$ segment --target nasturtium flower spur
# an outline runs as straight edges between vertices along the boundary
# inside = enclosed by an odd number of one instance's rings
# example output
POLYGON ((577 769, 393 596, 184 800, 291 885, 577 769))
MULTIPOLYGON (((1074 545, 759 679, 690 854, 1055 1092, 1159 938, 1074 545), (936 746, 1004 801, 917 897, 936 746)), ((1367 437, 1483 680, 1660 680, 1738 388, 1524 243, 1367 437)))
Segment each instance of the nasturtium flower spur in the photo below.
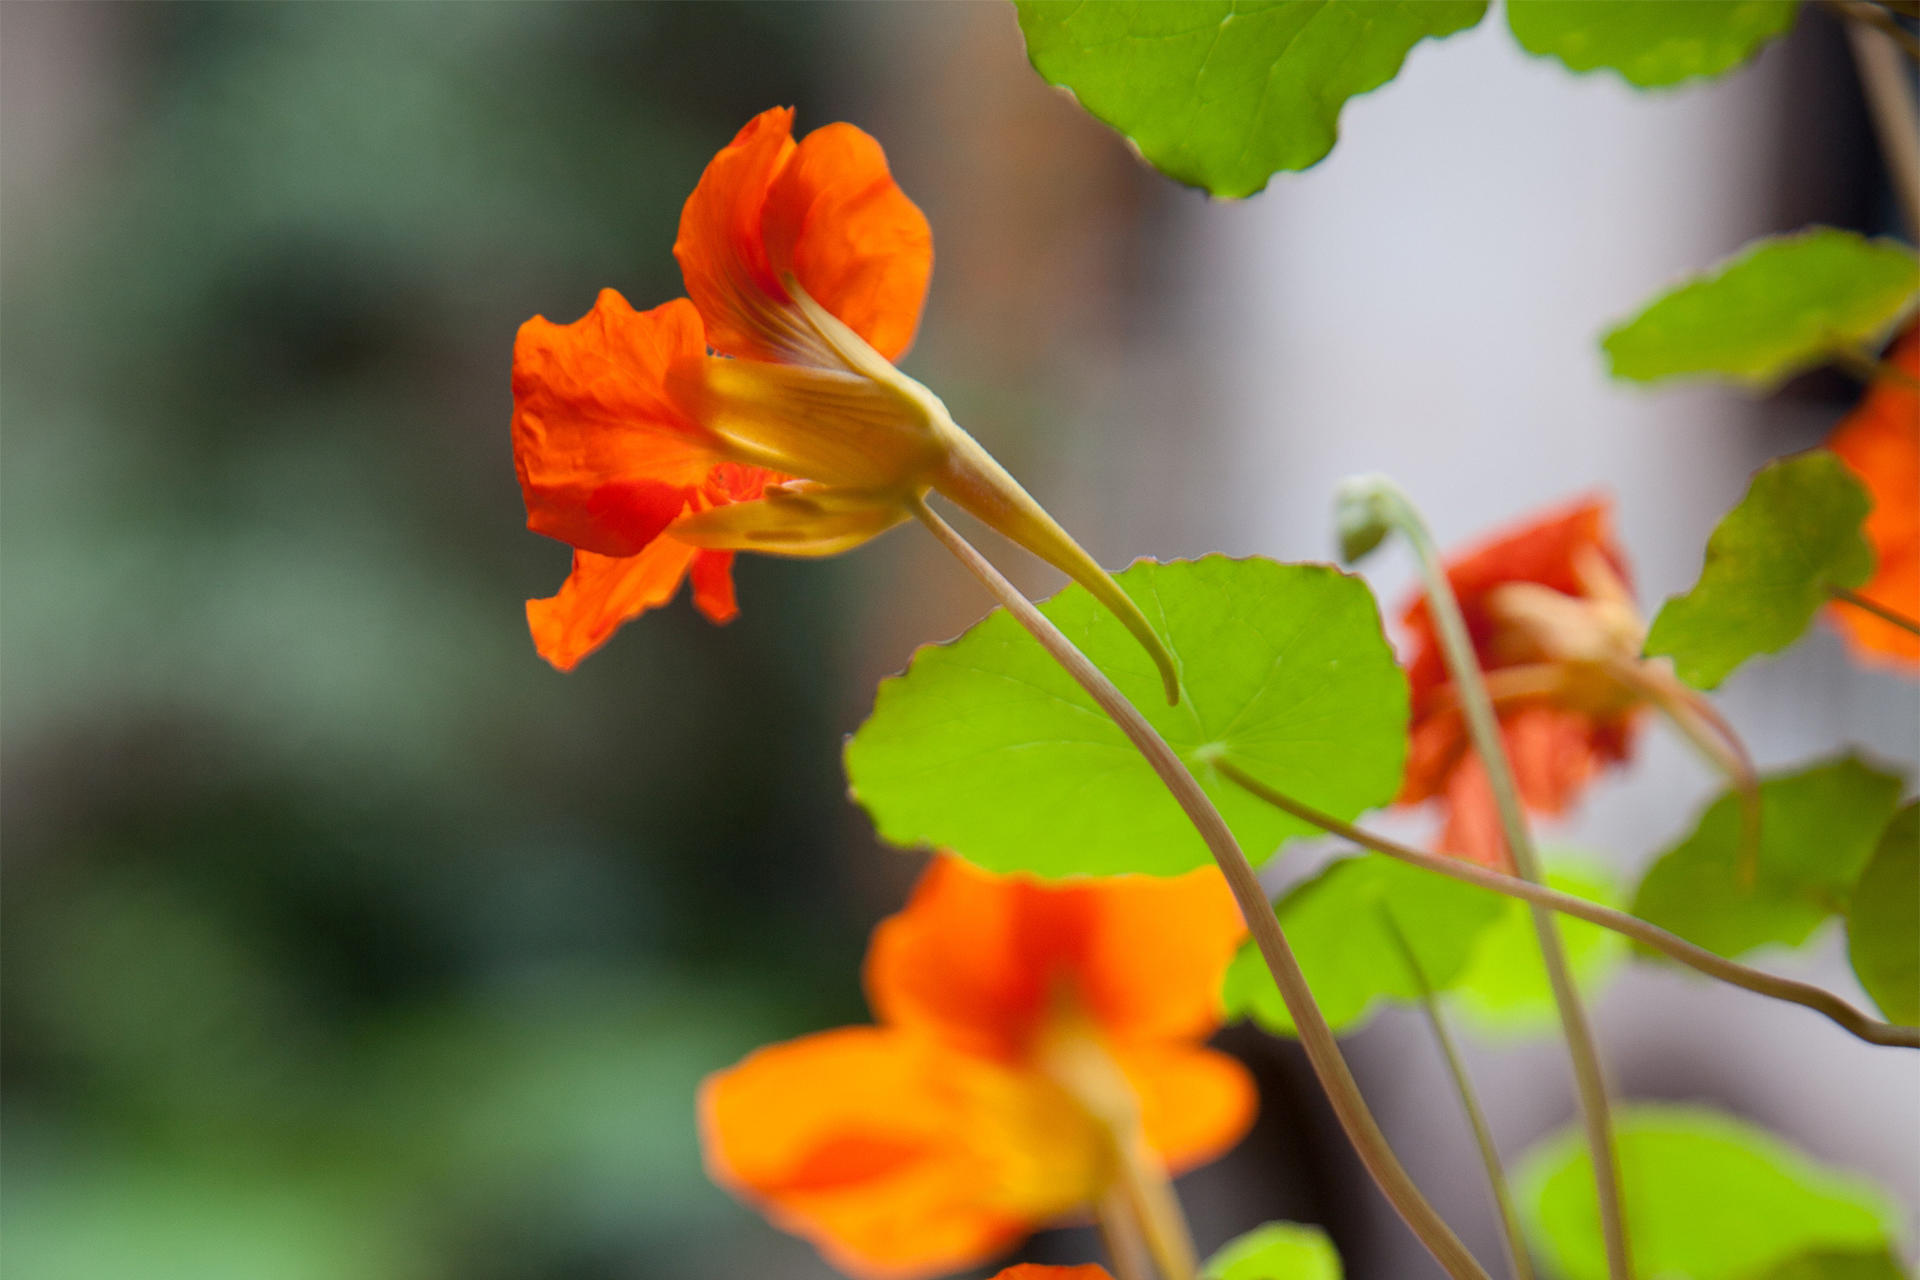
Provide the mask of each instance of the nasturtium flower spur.
POLYGON ((1212 868, 1171 879, 1127 877, 1054 883, 990 874, 944 856, 931 864, 902 912, 880 923, 871 940, 864 977, 877 1025, 837 1029, 766 1048, 706 1080, 699 1097, 702 1138, 711 1175, 855 1276, 911 1276, 961 1270, 1004 1252, 1038 1227, 1120 1195, 1150 1202, 1167 1174, 1216 1157, 1245 1134, 1255 1111, 1255 1093, 1244 1067, 1200 1042, 1219 1025, 1218 990, 1244 929, 1226 883, 1212 868))
MULTIPOLYGON (((1476 648, 1523 804, 1539 813, 1561 814, 1598 771, 1627 758, 1635 733, 1636 710, 1647 698, 1640 670, 1645 627, 1631 597, 1627 565, 1612 533, 1609 507, 1588 499, 1546 514, 1447 562, 1447 573, 1476 648)), ((1416 596, 1402 613, 1413 647, 1408 665, 1413 713, 1410 755, 1399 804, 1440 800, 1446 815, 1440 839, 1442 849, 1499 869, 1512 870, 1488 776, 1471 745, 1427 602, 1416 596)))
MULTIPOLYGON (((1898 378, 1920 379, 1920 328, 1914 328, 1899 341, 1887 359, 1895 374, 1876 381, 1856 408, 1838 426, 1826 445, 1852 469, 1872 497, 1873 504, 1863 530, 1876 555, 1875 575, 1856 592, 1860 596, 1909 619, 1920 618, 1920 392, 1898 378)), ((1830 605, 1830 614, 1857 655, 1866 660, 1920 675, 1920 636, 1848 603, 1830 605)))
POLYGON ((531 528, 575 547, 574 573, 558 597, 528 606, 536 646, 556 667, 569 668, 625 621, 669 600, 690 574, 698 607, 715 622, 732 617, 731 554, 743 550, 795 556, 828 556, 852 548, 908 518, 935 491, 1080 582, 1119 617, 1156 658, 1171 699, 1178 687, 1170 658, 1140 612, 1097 563, 954 421, 938 397, 895 367, 917 330, 933 262, 927 220, 895 184, 878 143, 851 124, 830 124, 795 142, 790 108, 757 115, 709 164, 684 208, 674 249, 690 296, 641 313, 608 289, 585 318, 565 326, 536 317, 519 331, 513 371, 515 456, 531 528))

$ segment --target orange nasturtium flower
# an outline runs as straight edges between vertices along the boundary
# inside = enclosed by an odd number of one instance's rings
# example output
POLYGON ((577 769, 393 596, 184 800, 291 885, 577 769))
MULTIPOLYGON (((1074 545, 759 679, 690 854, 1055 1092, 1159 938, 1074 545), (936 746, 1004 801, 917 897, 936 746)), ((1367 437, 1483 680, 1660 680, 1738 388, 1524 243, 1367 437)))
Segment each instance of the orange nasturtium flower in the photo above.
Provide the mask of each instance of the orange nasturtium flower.
POLYGON ((931 273, 931 234, 925 218, 894 182, 879 144, 851 124, 830 124, 795 142, 790 108, 757 115, 710 163, 684 207, 675 248, 689 296, 640 313, 609 289, 583 319, 564 326, 537 317, 522 326, 515 346, 513 440, 530 528, 574 547, 573 572, 557 597, 528 603, 536 648, 556 666, 568 670, 626 621, 668 601, 691 575, 696 606, 717 623, 735 615, 730 558, 740 549, 796 556, 828 556, 854 547, 909 517, 931 489, 1086 585, 1154 653, 1173 696, 1172 665, 1145 619, 1109 577, 953 419, 937 396, 893 366, 915 335, 931 273))
MULTIPOLYGON (((1632 599, 1626 562, 1612 534, 1609 505, 1590 498, 1548 513, 1448 561, 1447 570, 1483 668, 1522 801, 1530 809, 1549 814, 1563 813, 1596 772, 1626 758, 1633 742, 1637 707, 1647 699, 1640 656, 1646 629, 1632 599)), ((1413 717, 1410 756, 1398 803, 1413 804, 1439 798, 1447 814, 1439 843, 1444 850, 1499 869, 1512 870, 1487 774, 1473 750, 1426 601, 1418 596, 1403 611, 1413 646, 1409 671, 1413 717)))
MULTIPOLYGON (((1857 594, 1908 618, 1920 618, 1920 392, 1891 378, 1882 378, 1871 387, 1857 408, 1840 423, 1826 445, 1856 473, 1874 500, 1863 529, 1877 556, 1876 572, 1857 594)), ((1920 674, 1920 636, 1849 604, 1835 603, 1829 611, 1854 651, 1864 659, 1920 674)), ((1890 353, 1889 364, 1910 377, 1920 378, 1920 329, 1910 329, 1890 353)))
POLYGON ((1225 881, 1211 868, 1170 879, 1122 877, 1051 884, 1021 876, 996 876, 946 856, 931 864, 903 911, 878 925, 870 943, 864 979, 878 1025, 842 1028, 762 1049, 704 1082, 699 1105, 710 1174, 788 1230, 810 1239, 835 1265, 858 1276, 915 1276, 964 1269, 1004 1251, 1051 1220, 1089 1210, 1111 1193, 1164 1190, 1164 1174, 1210 1160, 1244 1136, 1255 1112, 1255 1091, 1243 1066, 1199 1042, 1219 1025, 1218 989, 1244 928, 1225 881))

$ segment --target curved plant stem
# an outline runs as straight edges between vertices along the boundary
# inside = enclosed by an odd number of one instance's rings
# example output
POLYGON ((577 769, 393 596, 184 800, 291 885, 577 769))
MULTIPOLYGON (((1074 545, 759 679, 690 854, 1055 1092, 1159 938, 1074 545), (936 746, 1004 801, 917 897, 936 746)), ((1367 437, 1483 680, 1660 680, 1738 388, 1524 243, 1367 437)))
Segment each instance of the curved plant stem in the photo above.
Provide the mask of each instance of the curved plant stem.
POLYGON ((1803 1006, 1823 1015, 1857 1038, 1874 1045, 1920 1049, 1920 1028, 1895 1025, 1871 1017, 1830 992, 1807 983, 1762 972, 1716 954, 1630 914, 1459 859, 1418 850, 1377 835, 1306 806, 1222 759, 1213 766, 1222 776, 1262 800, 1314 826, 1370 850, 1421 869, 1575 917, 1624 936, 1708 976, 1767 997, 1803 1006))
MULTIPOLYGON (((1399 487, 1383 478, 1372 482, 1373 509, 1384 524, 1399 530, 1414 549, 1429 608, 1469 734, 1487 776, 1512 859, 1520 878, 1537 884, 1542 878, 1493 708, 1467 627, 1437 548, 1423 520, 1399 487)), ((1552 917, 1544 908, 1530 904, 1532 921, 1567 1042, 1594 1173, 1610 1280, 1630 1280, 1633 1273, 1606 1087, 1591 1027, 1552 917)))
POLYGON ((1123 1194, 1117 1189, 1107 1191, 1097 1206, 1096 1219, 1116 1280, 1152 1280, 1153 1276, 1140 1226, 1123 1194))
POLYGON ((1853 591, 1838 587, 1829 589, 1835 599, 1867 612, 1895 626, 1920 636, 1920 622, 1899 613, 1853 591))
POLYGON ((1532 1266, 1499 1154, 1466 1067, 1446 1026, 1437 996, 1416 954, 1389 907, 1383 901, 1379 909, 1385 929, 1399 951, 1419 993, 1422 1007, 1478 1146, 1507 1244, 1515 1280, 1535 1280, 1532 1266))
POLYGON ((1109 679, 970 543, 921 500, 914 501, 915 515, 1106 712, 1159 776, 1201 836, 1222 871, 1294 1021, 1310 1063, 1338 1119, 1361 1160, 1391 1204, 1453 1280, 1488 1280, 1487 1274, 1417 1188, 1392 1151, 1370 1111, 1309 988, 1261 885, 1227 825, 1185 764, 1109 679))
POLYGON ((1920 234, 1920 121, 1916 120, 1915 98, 1899 53, 1892 40, 1882 32, 1856 23, 1847 23, 1847 33, 1891 182, 1912 234, 1920 234))
POLYGON ((1920 62, 1920 39, 1899 23, 1891 12, 1870 0, 1826 0, 1827 6, 1844 18, 1880 32, 1893 41, 1908 58, 1920 62))

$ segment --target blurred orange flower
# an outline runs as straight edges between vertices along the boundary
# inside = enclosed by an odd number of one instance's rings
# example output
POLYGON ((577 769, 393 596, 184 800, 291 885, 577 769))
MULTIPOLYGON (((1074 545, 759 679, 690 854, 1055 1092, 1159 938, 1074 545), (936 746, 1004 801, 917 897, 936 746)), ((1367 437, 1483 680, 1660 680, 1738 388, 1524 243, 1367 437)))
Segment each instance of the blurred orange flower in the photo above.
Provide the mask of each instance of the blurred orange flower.
POLYGON ((997 876, 944 856, 931 864, 904 910, 876 928, 867 957, 865 986, 879 1025, 833 1030, 763 1049, 705 1081, 699 1102, 708 1169, 717 1181, 759 1206, 777 1225, 812 1240, 835 1265, 860 1276, 915 1276, 963 1269, 1003 1251, 1046 1222, 1091 1208, 1110 1192, 1164 1189, 1165 1174, 1215 1158, 1246 1133, 1257 1103, 1249 1076, 1236 1061, 1199 1044, 1219 1025, 1218 988, 1244 929, 1224 880, 1211 868, 1168 880, 1131 877, 1058 883, 997 876))
MULTIPOLYGON (((1600 499, 1583 499, 1497 536, 1449 562, 1447 569, 1487 680, 1522 801, 1529 809, 1548 814, 1563 813, 1598 770, 1626 759, 1635 736, 1635 710, 1647 695, 1631 674, 1639 667, 1645 627, 1632 599, 1626 561, 1612 534, 1610 505, 1600 499)), ((1446 815, 1440 841, 1442 849, 1502 870, 1513 870, 1485 769, 1472 749, 1426 600, 1417 596, 1402 613, 1413 645, 1409 669, 1413 714, 1410 756, 1398 803, 1411 805, 1439 798, 1446 815)))
MULTIPOLYGON (((1826 445, 1852 468, 1874 500, 1863 529, 1877 556, 1876 572, 1857 594, 1908 618, 1920 618, 1920 392, 1891 378, 1882 378, 1870 388, 1858 406, 1840 423, 1826 445)), ((1865 660, 1913 673, 1920 672, 1920 637, 1854 606, 1835 602, 1829 612, 1856 654, 1865 660)), ((1920 378, 1920 328, 1910 329, 1889 354, 1888 363, 1910 377, 1920 378)))
POLYGON ((670 599, 691 574, 698 607, 716 623, 734 616, 730 553, 744 549, 795 556, 832 556, 905 520, 928 490, 935 490, 1080 582, 1117 615, 1157 658, 1171 697, 1176 687, 1171 661, 1139 611, 1102 570, 951 417, 939 398, 894 367, 917 331, 932 267, 931 233, 925 218, 894 182, 878 142, 850 124, 830 124, 794 142, 790 108, 755 116, 709 164, 683 209, 675 248, 689 296, 641 313, 609 289, 582 320, 560 326, 537 316, 522 326, 515 346, 513 440, 529 527, 576 548, 573 575, 557 597, 528 604, 536 646, 554 665, 568 670, 627 620, 670 599))

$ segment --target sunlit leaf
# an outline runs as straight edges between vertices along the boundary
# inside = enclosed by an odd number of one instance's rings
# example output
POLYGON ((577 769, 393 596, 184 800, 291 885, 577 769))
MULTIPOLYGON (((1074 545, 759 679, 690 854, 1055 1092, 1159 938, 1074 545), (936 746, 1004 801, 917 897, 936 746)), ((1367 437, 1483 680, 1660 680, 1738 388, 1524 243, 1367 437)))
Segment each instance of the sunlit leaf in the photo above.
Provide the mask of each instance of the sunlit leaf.
MULTIPOLYGON (((1830 228, 1816 228, 1793 235, 1761 239, 1727 262, 1662 295, 1631 320, 1603 337, 1613 377, 1649 382, 1676 376, 1718 376, 1756 388, 1767 388, 1793 374, 1826 362, 1839 350, 1855 350, 1881 341, 1920 293, 1920 265, 1911 249, 1889 239, 1874 240, 1830 228)), ((1650 11, 1664 9, 1663 4, 1639 5, 1650 11)))
POLYGON ((1761 785, 1761 836, 1753 884, 1744 883, 1739 867, 1740 821, 1737 798, 1725 793, 1710 806, 1693 832, 1655 861, 1640 885, 1631 911, 1636 915, 1725 956, 1737 956, 1765 944, 1798 946, 1828 917, 1845 912, 1854 886, 1901 796, 1902 780, 1850 756, 1797 772, 1764 779, 1761 785))
POLYGON ((1762 44, 1786 31, 1795 20, 1799 0, 1561 0, 1507 0, 1508 23, 1520 45, 1532 54, 1556 58, 1576 73, 1609 68, 1638 88, 1669 86, 1691 78, 1718 75, 1748 59, 1762 44))
MULTIPOLYGON (((1642 1104, 1614 1111, 1627 1222, 1638 1275, 1696 1280, 1745 1280, 1815 1250, 1857 1255, 1885 1251, 1897 1230, 1897 1213, 1887 1197, 1866 1181, 1820 1166, 1776 1137, 1725 1115, 1699 1108, 1642 1104)), ((1605 1280, 1607 1272, 1588 1151, 1581 1133, 1570 1129, 1530 1153, 1515 1171, 1514 1183, 1528 1233, 1558 1275, 1568 1280, 1605 1280)))
MULTIPOLYGON (((1428 983, 1437 991, 1452 985, 1466 969, 1484 932, 1503 916, 1501 896, 1375 854, 1339 860, 1286 895, 1277 906, 1278 915, 1318 1004, 1335 1033, 1359 1027, 1382 1001, 1418 1001, 1420 984, 1405 962, 1410 949, 1428 983)), ((1294 1024, 1255 946, 1248 942, 1234 960, 1223 983, 1222 1001, 1229 1016, 1248 1016, 1276 1034, 1294 1034, 1294 1024)))
MULTIPOLYGON (((1264 860, 1283 840, 1311 829, 1219 778, 1211 762, 1224 759, 1316 808, 1345 817, 1391 800, 1398 786, 1406 747, 1407 687, 1383 635, 1375 602, 1365 583, 1329 567, 1210 556, 1196 562, 1140 562, 1116 577, 1158 629, 1183 673, 1183 701, 1169 708, 1145 651, 1084 590, 1071 586, 1042 608, 1134 702, 1194 771, 1255 863, 1264 860)), ((1164 787, 1112 722, 1004 611, 997 611, 956 640, 918 650, 905 674, 881 682, 873 713, 848 743, 844 759, 852 792, 891 843, 944 847, 988 869, 1053 875, 1135 873, 1174 874, 1211 862, 1205 847, 1164 787)))
POLYGON ((1910 1025, 1920 1025, 1920 803, 1908 803, 1887 826, 1854 889, 1848 921, 1849 949, 1852 966, 1864 989, 1890 1020, 1910 1025))
MULTIPOLYGON (((1500 1035, 1529 1035, 1554 1030, 1559 1017, 1541 958, 1530 910, 1523 900, 1503 897, 1500 918, 1480 933, 1470 961, 1449 991, 1449 1003, 1480 1031, 1500 1035)), ((1578 985, 1589 993, 1597 991, 1625 959, 1629 947, 1621 935, 1585 921, 1556 913, 1554 917, 1578 985)), ((1563 856, 1546 869, 1549 886, 1604 905, 1618 905, 1619 885, 1610 870, 1597 862, 1563 856)))
POLYGON ((1201 1270, 1202 1280, 1342 1280, 1343 1270, 1338 1253, 1324 1231, 1315 1226, 1284 1222, 1270 1222, 1231 1240, 1206 1261, 1201 1270))
POLYGON ((1677 675, 1698 688, 1713 688, 1749 657, 1781 650, 1797 640, 1836 587, 1858 587, 1872 575, 1875 557, 1860 528, 1871 502, 1856 476, 1833 454, 1818 449, 1770 464, 1757 473, 1743 500, 1719 522, 1709 539, 1701 578, 1691 590, 1667 601, 1654 620, 1645 646, 1649 654, 1673 656, 1677 675))
POLYGON ((1485 0, 1153 0, 1088 4, 1073 0, 1015 0, 1032 64, 1048 82, 1069 89, 1089 112, 1125 135, 1147 160, 1169 176, 1222 197, 1246 196, 1263 189, 1274 172, 1307 168, 1326 156, 1336 141, 1340 111, 1347 99, 1391 81, 1415 43, 1473 27, 1487 10, 1485 0))

